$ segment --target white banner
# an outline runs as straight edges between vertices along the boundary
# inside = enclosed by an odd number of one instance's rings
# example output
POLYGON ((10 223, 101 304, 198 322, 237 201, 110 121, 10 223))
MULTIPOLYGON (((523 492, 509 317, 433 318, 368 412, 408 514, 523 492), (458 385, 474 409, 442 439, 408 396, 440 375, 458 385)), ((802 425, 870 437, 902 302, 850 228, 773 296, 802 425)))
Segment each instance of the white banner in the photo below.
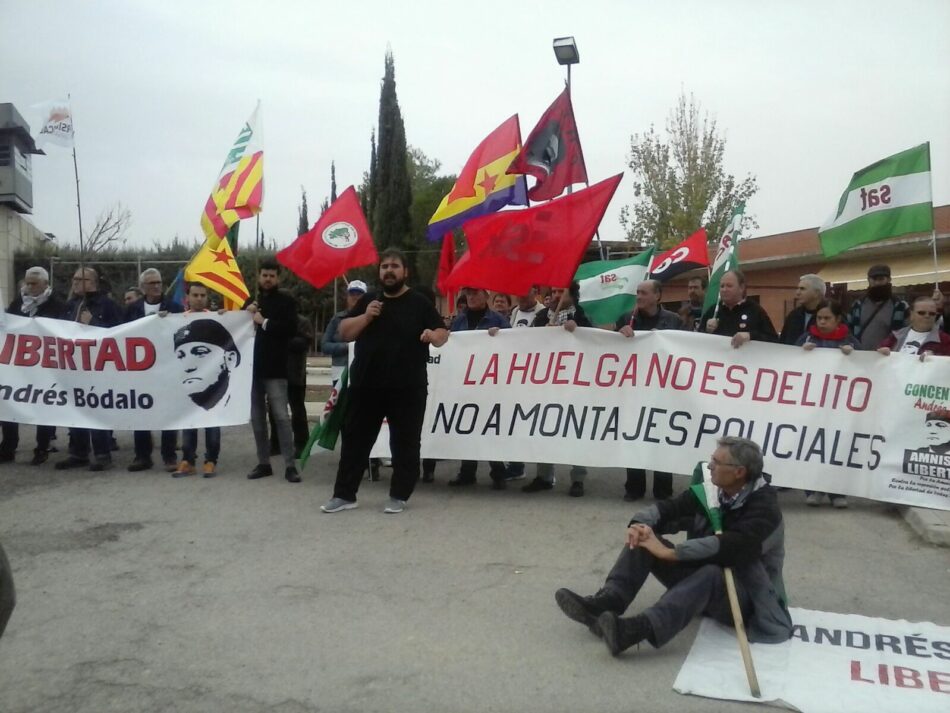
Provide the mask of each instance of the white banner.
POLYGON ((751 651, 762 695, 760 699, 751 697, 734 630, 707 618, 703 619, 695 641, 674 683, 677 692, 713 698, 764 703, 796 709, 805 713, 837 713, 841 711, 911 711, 915 713, 944 712, 950 708, 950 628, 924 622, 896 621, 792 608, 791 613, 794 624, 793 638, 781 644, 751 644, 751 651))
POLYGON ((921 362, 913 356, 860 351, 847 356, 834 349, 817 350, 754 342, 733 350, 729 338, 674 331, 647 332, 630 339, 602 329, 504 329, 493 338, 483 331, 453 334, 445 346, 431 353, 429 369, 429 396, 423 434, 423 456, 434 458, 556 463, 606 467, 639 467, 686 474, 711 454, 718 438, 728 434, 749 438, 762 445, 766 468, 778 485, 950 510, 950 421, 927 420, 929 411, 950 408, 950 359, 938 357, 921 362))
POLYGON ((87 326, 74 322, 41 318, 33 319, 0 312, 0 420, 23 423, 119 430, 179 429, 243 424, 249 422, 254 332, 249 312, 179 314, 162 317, 154 315, 110 329, 87 326))

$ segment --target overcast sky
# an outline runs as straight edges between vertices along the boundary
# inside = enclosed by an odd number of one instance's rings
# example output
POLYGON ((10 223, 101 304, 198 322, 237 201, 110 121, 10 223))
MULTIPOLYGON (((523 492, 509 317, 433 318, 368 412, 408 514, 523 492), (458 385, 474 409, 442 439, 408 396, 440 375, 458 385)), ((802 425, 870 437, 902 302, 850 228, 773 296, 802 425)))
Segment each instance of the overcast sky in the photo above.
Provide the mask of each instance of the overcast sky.
MULTIPOLYGON (((339 189, 358 183, 369 162, 369 135, 376 121, 385 49, 389 43, 395 56, 397 91, 409 143, 442 162, 445 172, 457 172, 480 139, 516 111, 525 136, 563 86, 564 71, 555 61, 550 40, 560 35, 575 35, 582 61, 573 71, 573 104, 592 182, 627 170, 600 229, 604 239, 620 239, 619 207, 632 201, 632 182, 626 164, 631 135, 664 123, 681 90, 693 93, 727 136, 726 169, 738 177, 755 174, 761 188, 749 205, 763 235, 818 225, 829 215, 854 171, 874 161, 927 140, 931 140, 934 204, 950 204, 950 3, 946 0, 760 2, 756 0, 675 2, 606 1, 473 3, 379 0, 341 2, 126 0, 1 0, 0 11, 0 101, 12 101, 37 131, 30 105, 72 93, 85 225, 101 210, 118 200, 133 212, 130 245, 199 237, 199 215, 226 153, 258 98, 262 101, 265 168, 264 232, 283 246, 294 238, 301 184, 308 190, 312 216, 329 189, 329 162, 335 159, 339 189)), ((47 157, 34 157, 34 223, 66 243, 77 239, 71 154, 49 145, 47 157)))

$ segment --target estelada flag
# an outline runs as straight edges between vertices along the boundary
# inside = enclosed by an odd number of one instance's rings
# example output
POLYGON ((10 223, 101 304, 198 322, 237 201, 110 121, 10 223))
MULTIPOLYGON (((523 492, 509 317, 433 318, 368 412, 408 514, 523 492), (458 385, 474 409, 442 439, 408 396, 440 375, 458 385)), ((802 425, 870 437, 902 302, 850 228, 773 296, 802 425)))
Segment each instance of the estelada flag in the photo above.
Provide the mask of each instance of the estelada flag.
POLYGON ((709 260, 707 242, 707 234, 704 228, 700 228, 677 246, 657 256, 653 261, 649 273, 649 277, 664 282, 683 273, 701 267, 709 267, 709 260))
POLYGON ((618 175, 578 192, 525 210, 503 212, 471 221, 464 227, 470 249, 458 262, 445 284, 445 289, 458 289, 465 286, 476 287, 512 294, 525 295, 532 285, 568 287, 622 177, 618 175))
POLYGON ((249 292, 227 241, 223 239, 214 249, 207 240, 184 269, 185 281, 198 282, 221 294, 225 298, 225 309, 241 309, 248 298, 249 292))
POLYGON ((310 230, 300 236, 289 246, 276 254, 276 259, 301 278, 319 289, 349 269, 373 263, 378 260, 378 255, 367 223, 354 188, 350 185, 327 210, 310 230))
POLYGON ((434 241, 471 219, 495 212, 507 205, 528 205, 525 176, 506 174, 507 170, 521 149, 519 120, 517 114, 508 119, 488 135, 474 150, 459 175, 450 193, 445 196, 429 221, 427 231, 427 240, 434 241))
POLYGON ((527 194, 532 201, 548 200, 559 196, 570 184, 587 182, 586 167, 574 117, 569 91, 566 87, 544 114, 525 142, 522 150, 508 169, 508 173, 530 174, 537 179, 537 183, 527 194))
POLYGON ((204 208, 201 218, 202 229, 212 248, 217 248, 219 242, 225 238, 231 226, 240 220, 255 215, 261 211, 263 198, 263 153, 259 121, 260 103, 242 129, 229 152, 204 208))

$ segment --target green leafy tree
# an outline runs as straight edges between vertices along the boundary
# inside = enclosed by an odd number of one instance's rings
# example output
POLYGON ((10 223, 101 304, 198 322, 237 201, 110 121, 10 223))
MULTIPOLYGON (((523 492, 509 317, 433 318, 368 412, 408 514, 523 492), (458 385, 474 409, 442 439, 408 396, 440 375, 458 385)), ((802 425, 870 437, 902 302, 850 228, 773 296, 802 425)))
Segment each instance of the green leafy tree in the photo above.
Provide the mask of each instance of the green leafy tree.
MULTIPOLYGON (((681 94, 677 104, 667 119, 664 137, 652 125, 646 133, 632 135, 628 164, 634 175, 633 191, 635 202, 621 210, 620 221, 630 240, 639 245, 653 244, 662 249, 671 247, 704 225, 711 239, 718 238, 728 221, 735 206, 741 201, 748 201, 758 190, 755 176, 748 175, 740 181, 723 169, 726 140, 719 132, 716 121, 705 112, 701 115, 700 106, 692 95, 681 94)), ((758 227, 753 218, 747 215, 747 229, 758 227)))
POLYGON ((408 167, 413 199, 410 211, 412 226, 412 237, 416 252, 417 283, 431 286, 434 281, 438 266, 441 244, 430 242, 426 239, 426 231, 429 220, 443 198, 452 188, 456 179, 455 175, 438 175, 442 164, 436 159, 429 159, 421 149, 409 146, 408 151, 408 167))
MULTIPOLYGON (((405 129, 396 93, 394 62, 391 50, 387 50, 385 58, 385 71, 380 94, 378 128, 375 172, 371 166, 372 189, 371 195, 372 211, 370 219, 371 229, 378 248, 397 247, 408 251, 412 249, 410 207, 412 203, 412 192, 408 171, 408 161, 405 129)), ((415 274, 412 256, 409 255, 410 275, 415 274)))

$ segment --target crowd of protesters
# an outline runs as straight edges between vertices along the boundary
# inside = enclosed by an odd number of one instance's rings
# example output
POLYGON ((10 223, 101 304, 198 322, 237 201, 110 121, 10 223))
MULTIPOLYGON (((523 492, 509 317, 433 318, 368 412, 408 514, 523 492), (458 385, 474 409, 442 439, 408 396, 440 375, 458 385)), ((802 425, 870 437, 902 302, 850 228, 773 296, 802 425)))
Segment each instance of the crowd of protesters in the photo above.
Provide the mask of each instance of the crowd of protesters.
MULTIPOLYGON (((795 292, 795 304, 778 332, 764 309, 746 294, 746 277, 737 269, 724 274, 719 283, 719 303, 703 312, 706 280, 697 276, 688 281, 687 301, 680 304, 663 303, 663 284, 647 278, 637 286, 635 308, 611 325, 592 325, 582 307, 576 282, 566 289, 537 287, 516 297, 473 287, 463 289, 454 314, 445 324, 432 305, 432 297, 409 287, 405 258, 396 250, 383 254, 377 293, 359 279, 347 284, 346 308, 333 316, 323 336, 322 351, 331 357, 334 383, 347 363, 351 344, 355 339, 357 359, 353 366, 356 417, 348 418, 334 496, 323 509, 328 513, 355 507, 356 491, 368 461, 368 453, 383 418, 388 418, 393 442, 393 487, 387 512, 401 512, 419 476, 419 430, 425 402, 424 363, 428 343, 441 345, 451 332, 483 330, 493 337, 500 329, 549 327, 574 331, 578 326, 610 328, 628 338, 653 330, 687 330, 729 337, 735 349, 751 341, 774 342, 805 349, 838 348, 846 355, 856 350, 950 357, 950 315, 941 292, 915 297, 910 304, 894 294, 888 265, 875 265, 868 270, 868 290, 847 309, 828 297, 825 282, 814 273, 802 276, 795 292), (388 366, 391 352, 402 361, 398 371, 388 366)), ((251 421, 258 462, 246 477, 255 480, 273 475, 271 455, 280 454, 287 482, 301 482, 296 463, 308 439, 305 400, 307 354, 313 326, 297 313, 296 301, 278 286, 281 270, 275 261, 265 261, 259 266, 255 296, 244 305, 256 325, 251 421)), ((63 302, 52 290, 46 269, 34 266, 26 271, 19 293, 7 309, 12 314, 70 320, 97 327, 111 327, 148 316, 182 312, 182 307, 167 297, 160 272, 152 267, 141 273, 138 284, 124 290, 121 307, 100 284, 96 269, 84 266, 73 274, 70 296, 63 302)), ((207 428, 203 465, 197 468, 197 429, 178 431, 161 431, 159 449, 164 469, 176 477, 217 474, 221 429, 207 428)), ((98 471, 112 468, 116 442, 111 431, 70 427, 64 457, 54 464, 57 469, 86 468, 98 471)), ((536 475, 520 489, 528 494, 555 489, 554 465, 490 462, 487 469, 492 488, 503 489, 533 468, 536 475)), ((133 433, 134 452, 128 471, 153 469, 154 435, 146 430, 133 433)), ((42 465, 57 448, 56 427, 37 425, 31 465, 42 465)), ((623 499, 634 502, 647 495, 646 471, 631 463, 624 486, 623 499)), ((0 463, 13 462, 20 442, 19 424, 2 421, 0 463)), ((188 284, 188 312, 208 311, 210 292, 204 285, 188 284)), ((458 487, 475 485, 478 462, 464 460, 448 485, 458 487)), ((658 500, 673 496, 673 473, 653 472, 652 495, 658 500)), ((586 468, 579 465, 569 467, 569 496, 583 497, 586 468)), ((834 507, 848 507, 843 495, 806 492, 806 503, 817 506, 827 494, 834 507)), ((433 480, 434 461, 421 463, 426 483, 433 480)))

